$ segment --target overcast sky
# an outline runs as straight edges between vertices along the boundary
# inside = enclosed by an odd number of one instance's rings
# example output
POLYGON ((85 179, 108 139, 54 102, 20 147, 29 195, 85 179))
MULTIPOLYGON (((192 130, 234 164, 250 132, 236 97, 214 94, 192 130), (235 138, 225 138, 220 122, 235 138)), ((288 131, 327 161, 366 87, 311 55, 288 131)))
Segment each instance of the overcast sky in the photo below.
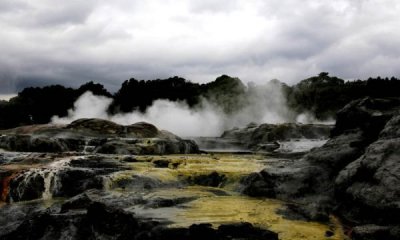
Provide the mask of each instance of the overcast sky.
POLYGON ((110 1, 91 0, 0 0, 0 94, 12 93, 26 86, 58 83, 75 86, 91 80, 102 83, 112 91, 117 90, 123 81, 132 77, 143 79, 163 78, 178 75, 196 82, 208 82, 223 74, 239 77, 245 82, 253 81, 259 83, 275 78, 290 84, 323 71, 346 79, 363 78, 370 76, 400 76, 400 1, 396 0, 198 0, 117 0, 110 1))

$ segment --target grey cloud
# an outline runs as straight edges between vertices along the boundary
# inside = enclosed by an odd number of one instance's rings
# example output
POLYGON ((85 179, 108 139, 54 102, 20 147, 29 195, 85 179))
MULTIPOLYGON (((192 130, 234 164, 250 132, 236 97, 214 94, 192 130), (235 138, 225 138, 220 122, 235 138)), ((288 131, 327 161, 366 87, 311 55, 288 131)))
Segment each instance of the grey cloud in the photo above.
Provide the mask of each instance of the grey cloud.
POLYGON ((75 2, 74 4, 70 4, 66 6, 65 5, 53 6, 46 9, 40 10, 37 13, 33 14, 33 22, 38 26, 55 26, 65 24, 83 24, 90 13, 92 9, 89 1, 80 1, 85 4, 79 4, 75 2))
POLYGON ((121 82, 132 77, 143 79, 163 78, 176 75, 200 82, 210 81, 222 73, 236 76, 245 81, 263 82, 275 78, 292 83, 323 71, 348 79, 372 76, 400 76, 400 51, 397 46, 400 39, 397 29, 400 2, 392 0, 385 0, 378 5, 372 1, 359 1, 341 0, 325 2, 314 0, 299 1, 295 0, 247 1, 242 0, 204 1, 137 1, 119 0, 111 2, 98 0, 57 2, 48 0, 40 1, 5 0, 0 3, 0 52, 0 93, 12 92, 30 85, 57 84, 76 86, 91 80, 101 82, 112 91, 118 90, 121 82))
POLYGON ((10 25, 14 25, 21 28, 27 27, 28 28, 42 28, 55 27, 67 24, 83 24, 95 7, 96 0, 80 1, 74 0, 62 2, 63 3, 47 0, 37 2, 29 1, 18 1, 7 1, 0 5, 0 12, 4 12, 3 16, 1 16, 1 19, 10 25))
POLYGON ((25 2, 21 0, 4 0, 0 2, 0 13, 5 14, 14 12, 14 13, 22 10, 26 10, 27 9, 29 5, 25 2))
POLYGON ((12 72, 8 71, 9 70, 1 69, 0 67, 0 94, 5 94, 14 93, 16 90, 16 85, 15 81, 16 79, 12 72))
POLYGON ((190 9, 193 13, 208 13, 206 12, 213 13, 226 13, 234 10, 238 8, 238 1, 236 0, 224 0, 220 1, 210 0, 204 0, 200 1, 189 1, 190 9))

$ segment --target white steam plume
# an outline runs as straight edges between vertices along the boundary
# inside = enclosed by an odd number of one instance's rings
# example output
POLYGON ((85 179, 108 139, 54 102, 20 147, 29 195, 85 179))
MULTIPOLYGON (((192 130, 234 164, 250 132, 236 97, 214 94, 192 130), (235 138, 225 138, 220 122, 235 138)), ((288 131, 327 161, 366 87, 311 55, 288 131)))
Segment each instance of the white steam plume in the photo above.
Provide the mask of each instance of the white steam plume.
POLYGON ((82 118, 97 118, 108 119, 109 117, 107 113, 107 109, 112 102, 112 99, 106 97, 93 95, 92 92, 88 91, 81 95, 74 104, 73 109, 68 109, 68 116, 63 118, 56 116, 52 116, 52 122, 55 123, 67 124, 75 120, 82 118))
POLYGON ((134 111, 130 113, 122 113, 114 115, 107 114, 107 110, 113 100, 103 96, 97 96, 88 91, 80 96, 74 104, 74 107, 68 111, 68 116, 61 118, 57 116, 52 116, 52 122, 55 123, 67 124, 75 120, 82 118, 98 118, 110 120, 120 124, 127 125, 142 121, 151 123, 162 129, 168 130, 181 136, 213 136, 218 135, 222 127, 222 122, 220 118, 220 112, 204 103, 202 108, 195 110, 190 109, 188 105, 182 102, 173 102, 166 100, 158 100, 153 102, 152 106, 149 107, 145 113, 134 111))
POLYGON ((220 117, 220 112, 208 105, 204 104, 202 108, 195 110, 190 109, 186 103, 180 102, 173 102, 166 100, 155 100, 145 113, 143 113, 136 111, 129 113, 113 115, 108 118, 117 123, 128 125, 136 122, 143 121, 151 123, 162 129, 170 131, 180 136, 215 136, 219 133, 223 123, 220 117))
POLYGON ((267 84, 262 86, 249 84, 245 107, 233 114, 227 114, 223 112, 221 108, 203 99, 199 105, 194 108, 190 108, 185 102, 173 102, 166 100, 157 100, 143 113, 136 111, 128 113, 121 113, 114 115, 107 114, 107 110, 113 100, 103 96, 95 96, 91 92, 87 92, 81 95, 74 104, 73 109, 70 109, 67 117, 62 118, 55 116, 51 119, 53 123, 69 123, 80 118, 98 118, 110 120, 119 124, 128 125, 136 122, 143 121, 151 123, 162 129, 170 131, 182 137, 199 136, 220 136, 223 131, 235 127, 243 127, 251 122, 258 123, 273 123, 294 122, 297 116, 291 112, 286 105, 286 101, 280 85, 272 81, 267 84))
POLYGON ((304 124, 325 124, 334 125, 335 123, 335 119, 331 118, 329 118, 327 119, 322 121, 317 119, 316 118, 312 113, 308 112, 304 112, 300 114, 296 117, 296 122, 304 124))

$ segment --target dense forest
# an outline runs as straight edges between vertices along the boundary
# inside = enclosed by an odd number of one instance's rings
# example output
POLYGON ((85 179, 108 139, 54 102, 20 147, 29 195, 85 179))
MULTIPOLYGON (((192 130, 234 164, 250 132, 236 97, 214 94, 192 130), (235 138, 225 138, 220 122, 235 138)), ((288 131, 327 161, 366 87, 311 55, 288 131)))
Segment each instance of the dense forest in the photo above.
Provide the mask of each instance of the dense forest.
MULTIPOLYGON (((87 83, 75 89, 57 85, 42 87, 30 87, 23 90, 15 97, 7 101, 0 101, 0 129, 10 128, 22 125, 48 123, 54 115, 62 117, 66 116, 68 112, 80 95, 87 91, 91 91, 95 95, 105 96, 114 99, 108 111, 112 114, 137 110, 144 112, 156 99, 164 99, 172 101, 184 101, 191 107, 196 107, 203 98, 220 107, 228 114, 240 110, 246 102, 247 95, 251 94, 251 89, 258 86, 247 86, 238 78, 222 75, 214 81, 204 84, 194 83, 183 78, 175 77, 166 79, 146 80, 137 80, 133 78, 125 81, 117 92, 113 94, 106 90, 103 85, 92 82, 87 83)), ((318 75, 303 80, 294 86, 289 86, 276 80, 272 81, 275 86, 279 85, 287 101, 287 105, 297 113, 308 112, 313 114, 318 119, 323 120, 334 116, 337 111, 350 101, 366 96, 379 97, 400 97, 400 80, 394 77, 390 78, 369 78, 365 80, 348 81, 332 76, 324 71, 318 75)))

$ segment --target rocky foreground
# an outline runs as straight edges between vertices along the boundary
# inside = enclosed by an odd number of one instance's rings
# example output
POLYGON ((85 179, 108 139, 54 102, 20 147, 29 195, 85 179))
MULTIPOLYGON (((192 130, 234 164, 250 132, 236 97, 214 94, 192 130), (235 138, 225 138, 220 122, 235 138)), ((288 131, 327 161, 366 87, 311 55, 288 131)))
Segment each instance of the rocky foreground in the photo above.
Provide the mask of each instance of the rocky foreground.
POLYGON ((195 142, 182 139, 146 123, 139 123, 128 126, 121 126, 111 122, 95 119, 82 119, 67 125, 47 125, 22 127, 1 132, 0 147, 7 151, 0 152, 0 239, 284 239, 376 239, 395 240, 400 238, 400 99, 372 99, 366 98, 351 103, 338 112, 336 126, 287 124, 279 125, 250 125, 246 128, 227 131, 219 138, 200 139, 200 148, 204 149, 217 144, 252 151, 245 154, 188 154, 198 153, 199 149, 195 142), (294 149, 302 154, 288 154, 294 149), (317 146, 310 151, 310 146, 317 146))
POLYGON ((334 220, 325 224, 314 222, 291 220, 277 213, 278 209, 283 208, 282 202, 265 199, 250 198, 240 194, 240 179, 263 168, 271 162, 280 160, 276 159, 265 160, 262 155, 207 155, 144 156, 64 153, 2 153, 2 157, 9 159, 8 163, 1 166, 2 174, 2 199, 8 203, 0 208, 0 239, 206 239, 278 239, 278 233, 280 239, 313 239, 334 233, 333 239, 342 239, 341 227, 334 220))

